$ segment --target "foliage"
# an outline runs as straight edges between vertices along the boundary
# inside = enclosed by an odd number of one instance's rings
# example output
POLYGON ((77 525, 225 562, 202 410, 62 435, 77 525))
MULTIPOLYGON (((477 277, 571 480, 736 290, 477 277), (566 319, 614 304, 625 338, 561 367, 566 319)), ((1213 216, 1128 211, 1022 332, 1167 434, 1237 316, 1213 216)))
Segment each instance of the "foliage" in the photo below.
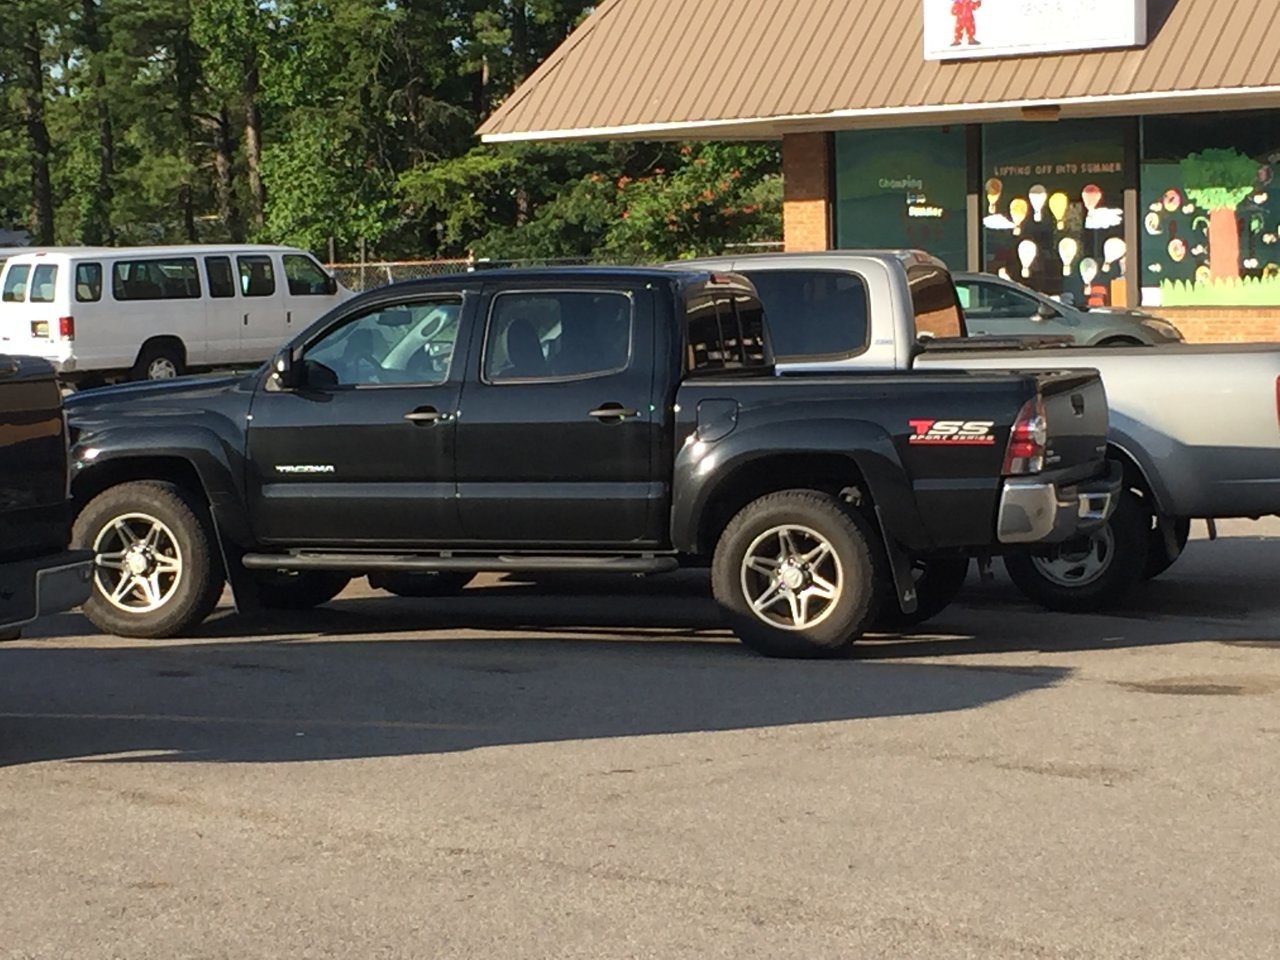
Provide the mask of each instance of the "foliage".
POLYGON ((1235 278, 1192 283, 1180 280, 1160 282, 1160 293, 1162 307, 1242 306, 1273 307, 1280 305, 1280 276, 1235 278))
POLYGON ((1187 195, 1198 206, 1206 210, 1235 209, 1252 191, 1258 175, 1258 164, 1237 150, 1213 148, 1191 155, 1181 161, 1181 171, 1187 195))
POLYGON ((146 242, 245 238, 285 242, 351 259, 365 246, 370 257, 417 258, 467 254, 506 259, 588 258, 666 259, 780 235, 780 162, 776 146, 619 143, 477 145, 473 130, 592 10, 585 0, 442 0, 411 4, 378 0, 4 0, 6 29, 0 40, 0 229, 35 229, 39 213, 58 242, 146 242), (44 206, 32 187, 47 168, 44 206))

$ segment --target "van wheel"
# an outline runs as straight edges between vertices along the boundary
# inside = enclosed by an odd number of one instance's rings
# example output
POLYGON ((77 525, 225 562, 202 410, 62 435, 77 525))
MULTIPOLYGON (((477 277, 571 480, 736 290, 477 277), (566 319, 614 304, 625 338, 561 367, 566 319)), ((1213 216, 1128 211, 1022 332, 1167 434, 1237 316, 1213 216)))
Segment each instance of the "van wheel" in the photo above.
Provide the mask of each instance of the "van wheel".
POLYGON ((766 656, 795 658, 832 657, 846 653, 879 609, 883 582, 872 535, 864 520, 834 497, 816 491, 796 490, 767 495, 746 506, 727 526, 716 547, 712 568, 712 591, 731 628, 743 643, 766 656))
POLYGON ((917 560, 912 569, 917 597, 917 609, 909 614, 903 612, 892 592, 887 594, 870 629, 876 632, 900 633, 932 619, 949 607, 964 586, 971 565, 968 557, 936 557, 917 560))
POLYGON ((411 598, 427 598, 452 596, 462 591, 475 577, 475 573, 464 571, 443 571, 436 573, 411 573, 387 572, 368 574, 368 580, 371 587, 385 590, 400 597, 411 598))
POLYGON ((160 638, 179 636, 203 621, 214 610, 222 591, 224 577, 212 536, 199 507, 181 491, 169 484, 139 480, 112 487, 92 499, 75 520, 72 534, 73 546, 94 551, 93 590, 82 610, 92 623, 105 632, 125 637, 160 638))
POLYGON ((266 609, 297 611, 311 609, 331 601, 346 588, 352 578, 348 574, 326 571, 254 571, 253 576, 259 604, 266 609))
POLYGON ((1107 608, 1120 601, 1143 576, 1147 567, 1151 536, 1151 514, 1146 501, 1131 490, 1126 489, 1108 523, 1090 536, 1077 538, 1041 551, 1007 555, 1003 560, 1009 576, 1024 595, 1050 609, 1065 612, 1091 612, 1107 608))
POLYGON ((165 343, 153 343, 143 348, 131 373, 131 379, 136 381, 173 379, 182 375, 184 371, 182 352, 176 345, 165 343))

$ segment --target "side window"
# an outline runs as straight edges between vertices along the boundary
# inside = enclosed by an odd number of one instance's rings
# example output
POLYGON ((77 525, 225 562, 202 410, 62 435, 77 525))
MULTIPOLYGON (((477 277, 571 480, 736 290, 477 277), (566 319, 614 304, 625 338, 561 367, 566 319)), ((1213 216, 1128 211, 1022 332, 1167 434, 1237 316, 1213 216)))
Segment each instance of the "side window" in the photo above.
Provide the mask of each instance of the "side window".
POLYGON ((12 265, 9 270, 4 281, 2 298, 4 302, 23 302, 25 298, 28 277, 31 269, 29 265, 12 265))
POLYGON ((32 278, 29 300, 34 303, 50 303, 54 302, 56 291, 56 284, 58 269, 57 265, 51 264, 41 264, 36 266, 32 278))
POLYGON ((917 338, 927 337, 946 338, 960 337, 964 335, 963 315, 954 285, 948 272, 943 267, 917 263, 906 270, 915 322, 917 338))
POLYGON ((275 295, 276 286, 273 264, 269 256, 261 255, 237 257, 239 272, 241 293, 247 297, 263 297, 275 295))
POLYGON ((508 292, 496 295, 491 306, 484 350, 484 371, 486 382, 499 383, 515 381, 579 379, 607 375, 625 370, 630 361, 632 337, 632 300, 627 294, 616 292, 566 291, 508 292))
POLYGON ((284 254, 283 259, 283 267, 287 282, 289 293, 296 296, 314 295, 329 296, 329 278, 319 265, 308 256, 296 254, 284 254))
POLYGON ((112 294, 117 301, 131 301, 185 299, 197 299, 202 295, 195 258, 174 258, 170 259, 119 261, 114 264, 112 272, 112 294))
POLYGON ((102 266, 98 263, 81 263, 76 265, 76 302, 99 302, 102 294, 102 266))
POLYGON ((350 387, 403 384, 441 384, 448 378, 457 338, 462 306, 461 298, 438 298, 432 300, 393 304, 359 315, 328 331, 305 348, 302 360, 309 385, 317 387, 350 387))
POLYGON ((869 301, 865 282, 861 276, 847 272, 812 270, 753 270, 748 273, 769 318, 774 353, 779 359, 802 360, 847 358, 865 350, 869 343, 869 301))
POLYGON ((205 266, 211 298, 230 298, 235 296, 235 281, 229 257, 215 256, 205 258, 205 266))
POLYGON ((744 294, 703 294, 690 302, 686 318, 686 366, 689 374, 703 374, 765 366, 769 362, 765 333, 765 311, 760 302, 744 294))

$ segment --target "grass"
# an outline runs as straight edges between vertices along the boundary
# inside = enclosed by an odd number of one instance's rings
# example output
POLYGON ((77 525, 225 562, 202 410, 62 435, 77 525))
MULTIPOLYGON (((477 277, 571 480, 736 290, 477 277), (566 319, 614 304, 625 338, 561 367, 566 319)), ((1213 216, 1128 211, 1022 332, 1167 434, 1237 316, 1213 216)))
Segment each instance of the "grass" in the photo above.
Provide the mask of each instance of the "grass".
POLYGON ((1160 285, 1162 306, 1167 307, 1228 306, 1280 306, 1280 276, 1264 278, 1245 278, 1233 280, 1217 280, 1206 283, 1194 283, 1178 280, 1163 280, 1160 285))

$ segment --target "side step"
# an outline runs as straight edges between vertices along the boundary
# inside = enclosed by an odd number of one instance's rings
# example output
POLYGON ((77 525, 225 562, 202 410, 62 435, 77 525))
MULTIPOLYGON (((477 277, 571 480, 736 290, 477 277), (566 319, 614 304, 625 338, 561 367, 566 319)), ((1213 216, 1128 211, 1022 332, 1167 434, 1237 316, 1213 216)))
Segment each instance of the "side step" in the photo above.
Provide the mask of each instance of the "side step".
POLYGON ((259 570, 334 570, 361 573, 380 571, 413 572, 469 571, 478 572, 586 572, 632 574, 653 574, 675 570, 680 565, 674 556, 506 555, 460 556, 431 556, 406 554, 332 553, 300 551, 288 554, 247 554, 241 559, 244 568, 259 570))

